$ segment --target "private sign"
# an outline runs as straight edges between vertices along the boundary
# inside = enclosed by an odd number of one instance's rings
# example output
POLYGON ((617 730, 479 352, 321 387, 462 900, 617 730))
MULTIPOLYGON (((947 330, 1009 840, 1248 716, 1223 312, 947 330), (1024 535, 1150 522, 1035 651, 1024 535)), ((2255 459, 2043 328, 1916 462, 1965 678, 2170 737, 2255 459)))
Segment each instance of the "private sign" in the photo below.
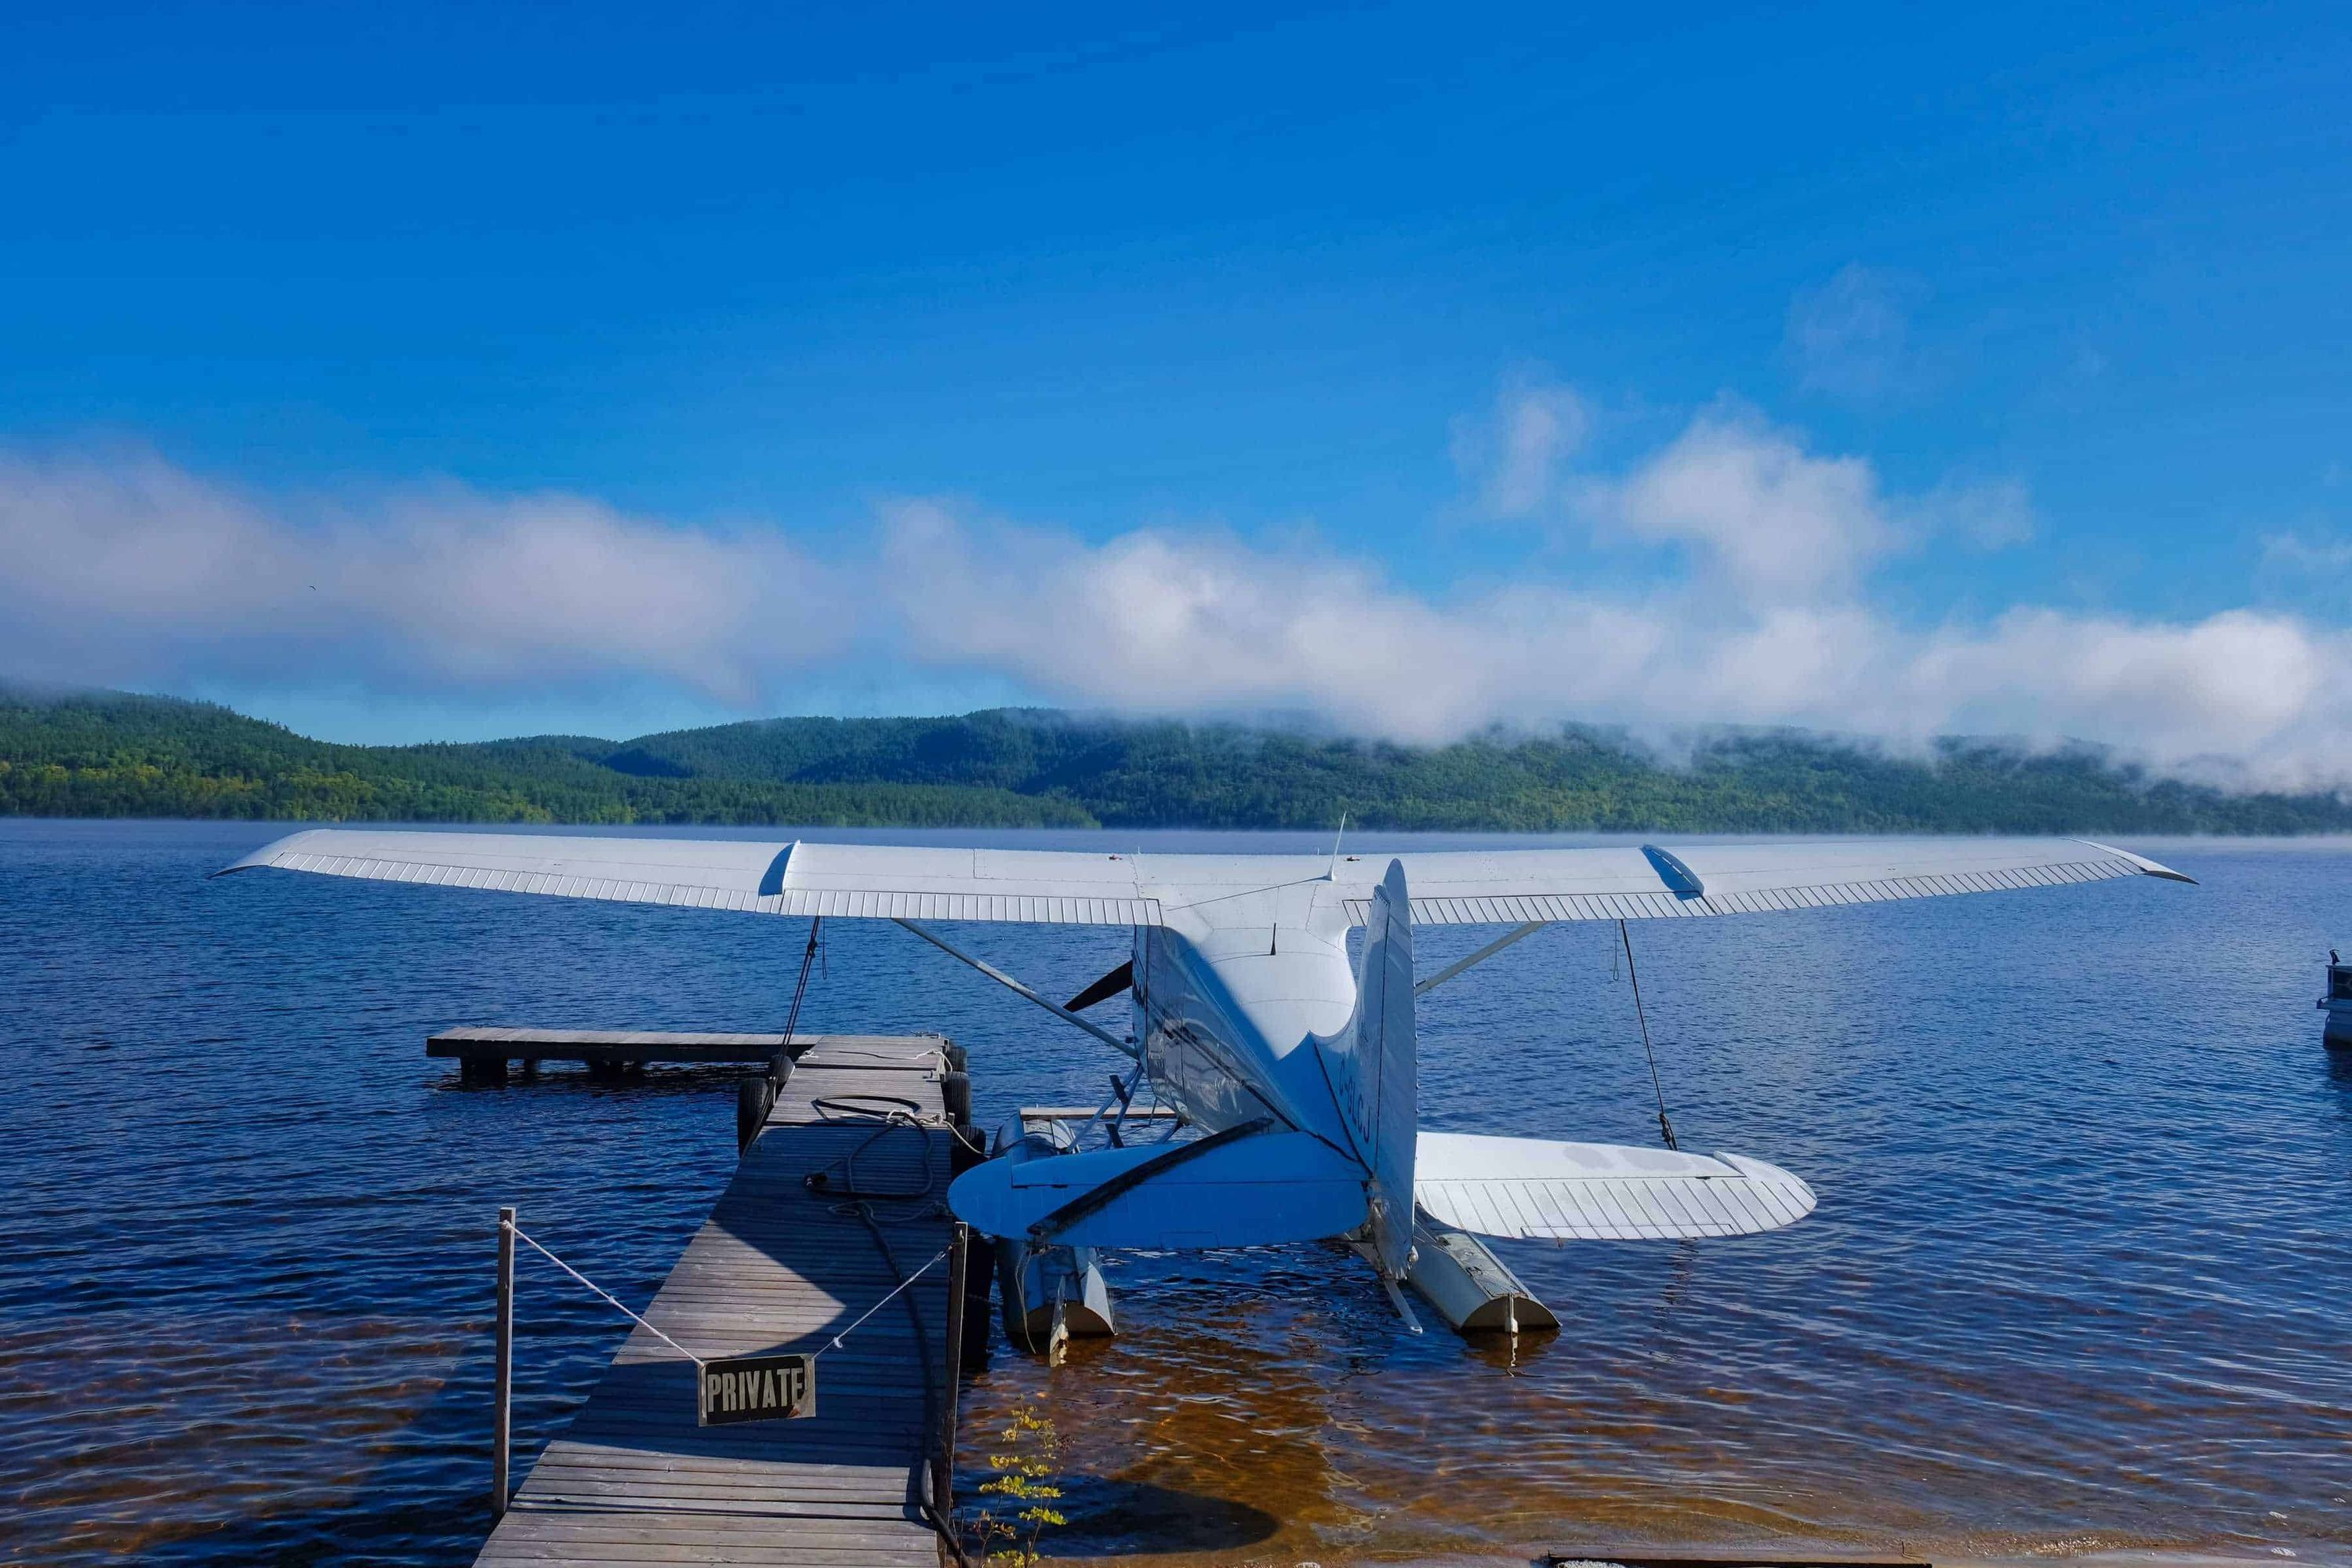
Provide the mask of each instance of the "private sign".
POLYGON ((814 1416, 815 1413, 814 1356, 803 1353, 714 1360, 702 1364, 698 1376, 698 1425, 718 1425, 814 1416))

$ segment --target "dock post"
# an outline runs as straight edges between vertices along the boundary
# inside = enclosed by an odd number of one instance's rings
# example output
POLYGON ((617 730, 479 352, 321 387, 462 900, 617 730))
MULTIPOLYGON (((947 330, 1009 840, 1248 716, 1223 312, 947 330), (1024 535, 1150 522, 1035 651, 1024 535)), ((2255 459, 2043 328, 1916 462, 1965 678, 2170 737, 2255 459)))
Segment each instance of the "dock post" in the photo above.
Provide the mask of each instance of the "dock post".
POLYGON ((947 1331, 944 1351, 945 1373, 938 1447, 933 1458, 933 1509, 943 1532, 952 1529, 952 1472, 956 1442, 971 1234, 969 1226, 959 1220, 955 1226, 950 1245, 947 1331))
POLYGON ((501 1520, 507 1512, 509 1497, 510 1415, 515 1268, 515 1208, 503 1205, 499 1210, 498 1268, 493 1446, 493 1517, 501 1520))
MULTIPOLYGON (((990 1292, 996 1269, 996 1243, 960 1224, 955 1234, 956 1256, 953 1266, 960 1287, 957 1303, 950 1308, 950 1321, 960 1327, 952 1349, 957 1379, 966 1360, 984 1366, 989 1350, 990 1292)), ((965 1068, 963 1048, 950 1042, 941 1051, 948 1067, 941 1076, 942 1102, 949 1109, 953 1137, 950 1151, 951 1175, 960 1175, 987 1159, 986 1142, 974 1127, 971 1114, 971 1080, 965 1068)), ((949 1427, 951 1441, 955 1427, 951 1414, 949 1427)))

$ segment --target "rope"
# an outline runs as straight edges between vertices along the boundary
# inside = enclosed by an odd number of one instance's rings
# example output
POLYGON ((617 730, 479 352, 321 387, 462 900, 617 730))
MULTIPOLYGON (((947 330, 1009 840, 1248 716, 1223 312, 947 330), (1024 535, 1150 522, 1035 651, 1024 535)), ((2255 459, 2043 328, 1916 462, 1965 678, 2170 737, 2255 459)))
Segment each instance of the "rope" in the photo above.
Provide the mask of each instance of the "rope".
MULTIPOLYGON (((811 1105, 827 1123, 865 1120, 878 1123, 872 1133, 856 1147, 803 1180, 812 1192, 835 1194, 851 1201, 833 1207, 835 1214, 858 1215, 872 1225, 879 1223, 868 1201, 910 1202, 930 1197, 939 1184, 930 1143, 924 1145, 921 1185, 909 1190, 865 1189, 858 1184, 856 1160, 893 1129, 937 1130, 920 1115, 919 1102, 900 1097, 877 1093, 814 1098, 811 1105), (840 1170, 844 1184, 836 1188, 831 1184, 829 1172, 840 1170), (873 1109, 875 1103, 888 1109, 873 1109)), ((936 1203, 921 1210, 893 1216, 892 1224, 930 1217, 940 1207, 936 1203)))
POLYGON ((707 1365, 706 1362, 673 1340, 652 1323, 591 1280, 510 1222, 507 1222, 509 1230, 573 1279, 699 1367, 707 1365))
MULTIPOLYGON (((824 1047, 827 1059, 845 1056, 896 1063, 909 1059, 905 1053, 895 1051, 880 1051, 837 1044, 830 1044, 824 1047)), ((933 1059, 945 1064, 945 1053, 935 1047, 916 1053, 913 1059, 933 1059)))
POLYGON ((1670 1150, 1678 1150, 1678 1144, 1669 1119, 1645 1016, 1626 921, 1621 919, 1618 922, 1626 963, 1626 972, 1631 982, 1643 1047, 1653 1082, 1657 1109, 1657 1120, 1664 1144, 1670 1150))
POLYGON ((827 1121, 851 1119, 881 1117, 887 1121, 903 1113, 907 1124, 920 1126, 921 1104, 916 1099, 876 1092, 813 1097, 812 1107, 827 1121), (877 1110, 869 1107, 875 1104, 885 1105, 890 1109, 877 1110))
MULTIPOLYGON (((883 1307, 905 1290, 918 1279, 950 1255, 951 1248, 943 1248, 922 1266, 902 1279, 899 1284, 829 1342, 828 1350, 839 1350, 844 1340, 883 1307)), ((893 1269, 895 1273, 895 1259, 891 1259, 893 1269)), ((887 1242, 882 1249, 887 1254, 887 1242)))
MULTIPOLYGON (((512 1234, 577 1281, 699 1368, 708 1364, 706 1359, 696 1355, 520 1228, 509 1224, 512 1234)), ((897 1286, 828 1342, 827 1351, 842 1349, 843 1341, 933 1267, 950 1255, 951 1248, 944 1248, 911 1274, 903 1276, 897 1286)), ((895 1259, 889 1258, 886 1242, 882 1249, 896 1273, 895 1259)))

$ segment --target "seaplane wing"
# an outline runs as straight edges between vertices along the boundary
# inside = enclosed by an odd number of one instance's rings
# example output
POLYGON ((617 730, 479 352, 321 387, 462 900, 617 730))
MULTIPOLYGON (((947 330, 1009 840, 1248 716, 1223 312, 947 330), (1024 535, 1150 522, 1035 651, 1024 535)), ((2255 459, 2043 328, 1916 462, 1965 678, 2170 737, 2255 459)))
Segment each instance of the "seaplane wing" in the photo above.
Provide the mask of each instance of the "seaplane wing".
MULTIPOLYGON (((1412 890, 1411 916, 1414 924, 1488 924, 1685 917, 1767 912, 1905 899, 2050 886, 2142 875, 2188 881, 2193 879, 2133 853, 2087 840, 1953 837, 1910 839, 1879 838, 1745 844, 1419 853, 1401 856, 1412 890)), ((1352 919, 1360 925, 1370 914, 1375 868, 1370 858, 1342 868, 1340 882, 1352 919)))
POLYGON ((1440 1222, 1462 1230, 1504 1237, 1596 1240, 1707 1237, 1750 1234, 1793 1224, 1815 1207, 1815 1194, 1802 1180, 1773 1164, 1734 1154, 1709 1155, 1660 1149, 1425 1131, 1419 1132, 1415 1196, 1420 1207, 1440 1222))
POLYGON ((1155 927, 1162 922, 1160 900, 1140 890, 1132 858, 1122 854, 739 840, 319 828, 278 839, 225 869, 230 872, 266 867, 353 878, 782 915, 1155 927))
MULTIPOLYGON (((1177 908, 1210 909, 1235 895, 1290 884, 1322 883, 1359 925, 1370 916, 1375 882, 1391 857, 1151 854, 656 837, 318 828, 278 839, 226 869, 267 867, 374 879, 798 916, 1157 927, 1177 908)), ((2148 875, 2189 880, 2143 857, 2084 840, 1946 838, 1411 853, 1399 857, 1411 885, 1413 924, 1516 923, 1749 913, 2148 875)))

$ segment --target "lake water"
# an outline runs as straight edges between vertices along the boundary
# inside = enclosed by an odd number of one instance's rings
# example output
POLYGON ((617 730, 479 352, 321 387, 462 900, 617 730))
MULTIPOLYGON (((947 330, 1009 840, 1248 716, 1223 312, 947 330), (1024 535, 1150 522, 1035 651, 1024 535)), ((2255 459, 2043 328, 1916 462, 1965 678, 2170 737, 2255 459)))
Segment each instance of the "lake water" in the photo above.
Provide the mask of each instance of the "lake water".
MULTIPOLYGON (((1786 1232, 1711 1243, 1496 1244, 1565 1327, 1509 1351, 1402 1329, 1366 1269, 1322 1247, 1119 1259, 1112 1276, 1124 1332, 1053 1369, 1001 1350, 967 1400, 967 1459, 1018 1397, 1038 1394, 1061 1432, 1073 1521, 1048 1551, 1234 1563, 1441 1556, 1521 1560, 1545 1545, 1643 1540, 1684 1547, 1774 1539, 1951 1557, 2163 1548, 2352 1559, 2352 1061, 2329 1059, 2312 1004, 2328 942, 2352 935, 2352 849, 2210 842, 2141 846, 2199 878, 1634 928, 1664 1086, 1685 1145, 1767 1157, 1813 1183, 1819 1212, 1786 1232)), ((731 1172, 734 1072, 659 1071, 644 1086, 597 1088, 565 1068, 528 1088, 470 1089, 421 1053, 427 1032, 454 1023, 780 1029, 804 929, 799 922, 264 874, 203 877, 276 833, 265 825, 0 822, 0 1559, 27 1562, 466 1563, 486 1532, 492 1226, 499 1204, 628 1300, 647 1299, 731 1172)), ((1655 1137, 1651 1089, 1608 927, 1550 928, 1423 1002, 1423 1122, 1436 1128, 1641 1142, 1655 1137)), ((1113 1058, 893 927, 832 924, 804 1028, 947 1033, 969 1046, 983 1121, 1029 1102, 1096 1099, 1113 1058)), ((523 1268, 517 1433, 532 1454, 589 1388, 627 1325, 546 1268, 523 1268)), ((964 927, 971 945, 1055 994, 1073 991, 1124 956, 1125 932, 964 927)), ((1150 835, 1146 847, 1302 848, 1296 836, 1150 835)), ((1136 835, 880 836, 1134 847, 1136 835)), ((1483 932, 1423 932, 1424 966, 1467 950, 1483 932)))

